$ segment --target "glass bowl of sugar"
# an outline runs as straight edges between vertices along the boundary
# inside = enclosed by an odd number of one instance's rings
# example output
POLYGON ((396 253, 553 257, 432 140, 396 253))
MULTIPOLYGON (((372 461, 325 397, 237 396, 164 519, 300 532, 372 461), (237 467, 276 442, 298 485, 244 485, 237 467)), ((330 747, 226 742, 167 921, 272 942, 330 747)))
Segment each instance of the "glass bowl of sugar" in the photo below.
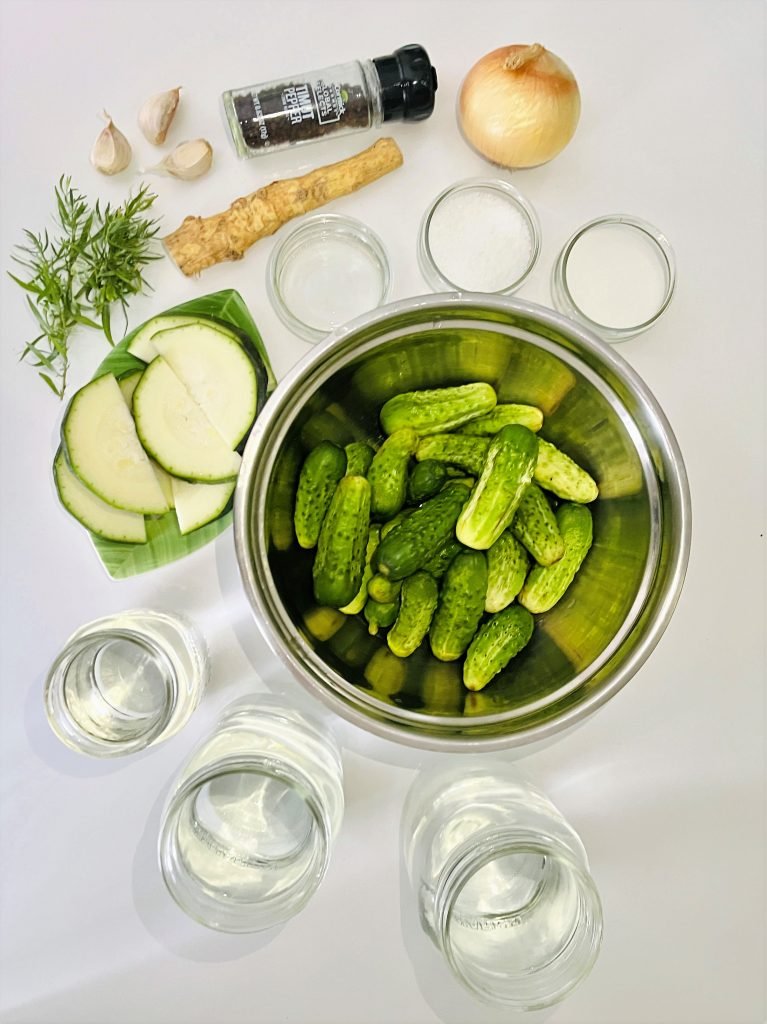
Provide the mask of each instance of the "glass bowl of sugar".
POLYGON ((609 215, 590 221, 575 232, 562 249, 553 270, 552 283, 552 298, 557 309, 594 330, 609 342, 619 342, 635 336, 654 325, 670 304, 674 292, 676 275, 674 255, 667 238, 654 226, 636 217, 625 215, 609 215))
POLYGON ((428 285, 435 291, 477 292, 504 295, 514 293, 528 277, 539 256, 541 244, 540 226, 534 209, 515 187, 501 179, 472 178, 456 183, 442 192, 428 208, 421 224, 418 253, 420 269, 428 285))

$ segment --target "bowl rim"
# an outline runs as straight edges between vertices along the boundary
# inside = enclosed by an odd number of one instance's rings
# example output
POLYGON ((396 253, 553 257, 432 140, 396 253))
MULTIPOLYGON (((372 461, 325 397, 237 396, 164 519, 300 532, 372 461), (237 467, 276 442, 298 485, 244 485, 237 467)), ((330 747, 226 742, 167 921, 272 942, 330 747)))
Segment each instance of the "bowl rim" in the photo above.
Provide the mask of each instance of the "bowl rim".
MULTIPOLYGON (((257 420, 245 449, 234 498, 234 531, 237 562, 245 591, 257 624, 271 650, 305 688, 346 720, 382 738, 421 749, 444 751, 502 750, 544 740, 586 719, 624 686, 650 656, 667 627, 680 596, 688 563, 691 540, 691 499, 682 453, 666 416, 643 380, 614 348, 582 324, 547 307, 509 297, 467 292, 453 292, 411 297, 382 306, 343 325, 301 359, 286 373, 257 420), (526 316, 573 338, 629 387, 641 405, 648 409, 655 428, 653 438, 662 451, 667 486, 677 515, 671 525, 673 535, 664 588, 645 636, 593 693, 551 718, 510 733, 454 735, 423 732, 414 727, 418 719, 396 721, 386 715, 386 706, 381 700, 367 700, 362 690, 355 706, 311 672, 283 642, 271 618, 250 551, 249 499, 263 455, 264 437, 276 453, 290 425, 283 423, 275 443, 274 426, 297 382, 322 364, 358 332, 403 314, 434 311, 435 315, 447 308, 456 312, 477 310, 526 316), (360 707, 367 702, 378 714, 368 714, 360 707)), ((500 722, 500 715, 472 716, 470 722, 475 728, 500 722)), ((417 324, 409 324, 406 333, 419 329, 417 324)), ((449 725, 448 718, 439 717, 439 724, 449 725)), ((340 367, 334 366, 326 372, 335 373, 340 367)), ((566 695, 558 690, 558 700, 566 695)))

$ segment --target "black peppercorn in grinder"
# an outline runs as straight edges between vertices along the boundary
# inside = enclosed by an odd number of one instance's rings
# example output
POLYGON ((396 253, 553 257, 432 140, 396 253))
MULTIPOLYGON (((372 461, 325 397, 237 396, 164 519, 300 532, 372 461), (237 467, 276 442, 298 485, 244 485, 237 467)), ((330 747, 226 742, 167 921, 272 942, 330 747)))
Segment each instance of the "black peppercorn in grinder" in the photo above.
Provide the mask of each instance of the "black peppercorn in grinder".
POLYGON ((424 48, 416 44, 409 44, 386 56, 351 62, 253 86, 227 91, 222 96, 225 114, 239 157, 251 157, 322 139, 329 136, 365 130, 393 120, 423 120, 433 112, 438 77, 424 48))

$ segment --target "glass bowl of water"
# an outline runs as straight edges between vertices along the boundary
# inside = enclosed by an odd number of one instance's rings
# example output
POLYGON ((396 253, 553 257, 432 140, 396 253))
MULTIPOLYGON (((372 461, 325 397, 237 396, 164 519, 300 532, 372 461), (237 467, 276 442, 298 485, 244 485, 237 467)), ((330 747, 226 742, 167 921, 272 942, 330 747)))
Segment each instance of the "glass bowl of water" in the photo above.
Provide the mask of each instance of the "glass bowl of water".
POLYGON ((267 289, 273 308, 284 324, 295 334, 315 343, 344 323, 383 304, 387 299, 390 287, 390 267, 385 248, 376 234, 363 223, 352 218, 333 214, 320 214, 308 218, 298 227, 283 236, 273 249, 267 269, 267 289))
POLYGON ((635 336, 653 326, 668 307, 673 296, 676 277, 674 253, 665 235, 650 223, 629 215, 609 215, 592 220, 577 230, 562 249, 553 270, 552 296, 556 309, 597 331, 608 342, 619 342, 635 336))

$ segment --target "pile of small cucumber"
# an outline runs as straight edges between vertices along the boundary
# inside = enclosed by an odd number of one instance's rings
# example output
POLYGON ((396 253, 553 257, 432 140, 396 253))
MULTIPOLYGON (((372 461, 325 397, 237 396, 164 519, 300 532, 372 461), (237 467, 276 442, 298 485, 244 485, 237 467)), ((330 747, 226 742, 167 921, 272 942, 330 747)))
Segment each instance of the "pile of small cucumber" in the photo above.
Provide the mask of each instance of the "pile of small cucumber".
POLYGON ((469 690, 481 690, 529 643, 534 630, 534 615, 548 611, 561 599, 584 560, 592 544, 592 515, 586 506, 598 496, 598 486, 589 474, 558 448, 536 435, 543 423, 543 412, 530 405, 498 404, 495 390, 486 382, 404 393, 391 398, 381 409, 380 419, 386 438, 377 450, 361 440, 343 447, 322 440, 308 455, 300 472, 294 510, 294 528, 301 547, 316 550, 313 566, 314 599, 349 615, 363 614, 373 635, 387 628, 386 643, 395 656, 407 659, 427 638, 433 655, 444 662, 465 657, 462 680, 469 690), (559 499, 555 511, 545 492, 559 499))

